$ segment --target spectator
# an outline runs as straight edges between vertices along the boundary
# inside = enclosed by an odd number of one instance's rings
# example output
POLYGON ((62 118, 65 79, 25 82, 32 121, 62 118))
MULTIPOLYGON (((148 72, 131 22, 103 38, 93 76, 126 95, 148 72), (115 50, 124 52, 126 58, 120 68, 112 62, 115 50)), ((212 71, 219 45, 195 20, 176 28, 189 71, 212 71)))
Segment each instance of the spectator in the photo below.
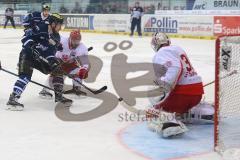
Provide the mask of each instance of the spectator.
POLYGON ((63 6, 65 5, 63 5, 61 6, 59 11, 61 12, 59 13, 68 13, 68 9, 63 6))
POLYGON ((5 30, 7 23, 8 25, 8 21, 10 21, 12 26, 13 26, 14 30, 16 27, 15 26, 14 17, 13 19, 14 11, 13 9, 9 7, 9 9, 8 7, 5 11, 5 23, 4 28, 5 30))
POLYGON ((117 12, 117 8, 116 4, 113 4, 111 7, 111 9, 112 13, 116 13, 117 12))
POLYGON ((162 10, 162 4, 160 3, 158 3, 158 8, 156 9, 161 10, 162 10))
POLYGON ((149 8, 149 12, 150 14, 154 14, 155 12, 155 7, 152 3, 149 8))
POLYGON ((133 36, 134 31, 136 26, 137 26, 137 31, 139 36, 142 36, 141 29, 141 17, 143 16, 144 12, 142 7, 140 7, 139 2, 136 2, 135 5, 136 6, 132 8, 131 13, 131 32, 130 36, 133 36))
POLYGON ((71 12, 72 13, 82 13, 82 11, 81 7, 80 7, 78 2, 75 2, 75 6, 71 12))

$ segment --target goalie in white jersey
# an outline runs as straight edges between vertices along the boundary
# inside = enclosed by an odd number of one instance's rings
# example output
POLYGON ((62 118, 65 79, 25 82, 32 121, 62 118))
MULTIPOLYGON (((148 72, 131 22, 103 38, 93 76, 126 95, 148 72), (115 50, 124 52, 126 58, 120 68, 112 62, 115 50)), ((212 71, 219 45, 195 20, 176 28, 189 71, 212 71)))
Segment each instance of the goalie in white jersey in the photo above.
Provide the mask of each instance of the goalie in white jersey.
MULTIPOLYGON (((64 77, 63 77, 66 73, 72 76, 74 80, 73 81, 73 88, 71 91, 76 93, 78 95, 82 94, 84 95, 87 93, 80 91, 81 85, 77 82, 82 82, 82 80, 87 78, 88 76, 88 72, 90 68, 90 66, 88 58, 88 50, 86 46, 81 42, 81 34, 79 30, 74 30, 70 33, 70 37, 65 37, 61 36, 61 42, 63 50, 62 51, 58 51, 55 56, 56 57, 60 60, 61 64, 62 74, 58 75, 51 75, 48 79, 47 83, 51 88, 53 83, 55 83, 59 84, 59 91, 63 93, 63 87, 64 77)), ((52 97, 52 94, 46 88, 42 88, 44 89, 39 93, 41 97, 52 97)))
MULTIPOLYGON (((156 78, 155 82, 159 87, 164 96, 159 103, 154 105, 153 109, 149 109, 147 112, 148 116, 159 114, 158 117, 162 117, 154 121, 150 121, 149 128, 156 131, 164 137, 167 137, 177 135, 183 133, 187 130, 186 126, 180 121, 175 118, 175 114, 180 115, 187 112, 192 108, 200 103, 202 96, 204 92, 201 78, 194 69, 189 60, 185 52, 182 48, 178 46, 170 45, 170 39, 166 34, 162 33, 154 33, 151 43, 152 47, 156 53, 153 59, 153 65, 156 78)), ((197 112, 205 115, 206 111, 210 114, 213 114, 213 108, 197 107, 197 112)))

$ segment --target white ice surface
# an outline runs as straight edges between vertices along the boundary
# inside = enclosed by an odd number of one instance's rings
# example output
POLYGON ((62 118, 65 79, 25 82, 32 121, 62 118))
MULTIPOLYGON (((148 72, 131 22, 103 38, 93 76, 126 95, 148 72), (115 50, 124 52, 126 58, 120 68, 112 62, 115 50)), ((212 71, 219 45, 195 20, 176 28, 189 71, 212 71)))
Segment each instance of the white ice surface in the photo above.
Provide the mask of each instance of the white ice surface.
MULTIPOLYGON (((0 71, 0 160, 7 160, 67 160, 80 159, 97 160, 101 159, 106 160, 140 160, 145 158, 133 153, 119 143, 117 136, 118 131, 130 124, 130 122, 119 122, 119 114, 127 111, 119 105, 116 109, 104 116, 87 122, 66 122, 59 119, 55 116, 54 109, 55 105, 53 101, 43 100, 38 97, 38 93, 41 88, 35 85, 29 84, 20 100, 25 104, 25 110, 22 112, 9 112, 4 109, 10 93, 17 78, 0 71)), ((127 36, 111 35, 91 34, 83 33, 83 42, 88 46, 93 46, 94 50, 90 53, 104 60, 104 64, 103 68, 95 83, 86 85, 97 88, 107 84, 110 92, 115 93, 111 83, 110 70, 111 59, 114 54, 119 53, 124 53, 129 56, 128 62, 150 62, 153 55, 153 52, 150 46, 150 38, 131 38, 127 36), (133 42, 133 48, 123 51, 118 49, 110 53, 104 51, 103 47, 105 43, 110 41, 119 43, 123 40, 129 40, 133 42)), ((197 71, 203 78, 204 83, 214 80, 214 41, 210 40, 174 39, 171 42, 184 48, 189 56, 193 65, 197 71)), ((16 73, 16 66, 21 46, 20 42, 23 31, 21 30, 5 29, 7 30, 0 29, 0 58, 3 67, 16 73)), ((73 97, 74 103, 72 111, 77 113, 88 110, 88 107, 94 108, 94 100, 87 98, 79 98, 73 97)), ((200 156, 189 157, 188 160, 219 160, 219 157, 214 153, 210 151, 208 154, 204 154, 200 156)), ((46 76, 35 70, 32 80, 44 83, 46 76)), ((207 101, 213 101, 213 86, 205 87, 206 96, 207 101)), ((141 100, 141 105, 145 107, 149 105, 149 100, 141 100)), ((68 35, 68 32, 63 32, 62 35, 68 35)), ((100 103, 97 99, 96 103, 100 103)))

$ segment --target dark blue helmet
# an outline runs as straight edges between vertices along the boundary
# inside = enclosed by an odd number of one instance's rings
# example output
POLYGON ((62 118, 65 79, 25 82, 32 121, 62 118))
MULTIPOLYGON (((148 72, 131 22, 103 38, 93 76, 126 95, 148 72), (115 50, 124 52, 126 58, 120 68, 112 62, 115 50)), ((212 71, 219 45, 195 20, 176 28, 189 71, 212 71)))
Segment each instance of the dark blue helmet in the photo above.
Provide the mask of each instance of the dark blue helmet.
POLYGON ((46 10, 50 11, 51 8, 49 4, 45 3, 43 3, 42 6, 42 11, 46 10))

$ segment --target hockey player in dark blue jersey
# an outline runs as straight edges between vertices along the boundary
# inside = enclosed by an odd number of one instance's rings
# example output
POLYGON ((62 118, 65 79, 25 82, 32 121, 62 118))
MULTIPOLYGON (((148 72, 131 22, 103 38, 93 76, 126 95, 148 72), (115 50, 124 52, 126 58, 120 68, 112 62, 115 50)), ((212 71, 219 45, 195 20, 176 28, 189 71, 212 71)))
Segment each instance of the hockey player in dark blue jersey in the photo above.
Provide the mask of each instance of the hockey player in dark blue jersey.
MULTIPOLYGON (((50 13, 49 13, 51 8, 49 4, 45 3, 43 3, 42 6, 42 12, 34 11, 36 12, 31 13, 24 17, 23 23, 22 24, 24 27, 25 36, 34 34, 34 32, 38 32, 39 28, 38 29, 38 25, 44 25, 48 26, 49 22, 49 18, 50 13)), ((22 51, 19 55, 19 61, 21 56, 22 58, 22 51)), ((19 67, 19 64, 18 65, 19 67)))
POLYGON ((48 19, 48 18, 50 14, 50 12, 49 14, 51 8, 49 4, 45 3, 43 3, 42 6, 42 12, 40 12, 36 11, 31 13, 24 17, 24 19, 22 25, 23 25, 25 29, 24 30, 26 34, 33 34, 31 33, 37 31, 37 25, 41 24, 45 24, 47 25, 49 24, 48 19))
MULTIPOLYGON (((61 45, 59 45, 60 38, 59 31, 63 23, 63 17, 57 13, 53 13, 53 14, 49 16, 49 25, 41 24, 36 26, 40 29, 31 35, 25 35, 22 39, 22 47, 21 56, 19 60, 19 78, 16 82, 14 86, 13 91, 10 96, 9 100, 7 103, 7 109, 12 110, 23 110, 24 105, 18 102, 18 100, 28 83, 31 79, 34 68, 40 71, 45 74, 49 74, 49 73, 57 75, 62 74, 59 68, 59 61, 55 58, 55 54, 57 50, 62 50, 61 45)), ((57 85, 59 84, 58 79, 55 79, 53 86, 56 92, 55 95, 55 101, 65 103, 72 103, 72 101, 62 96, 62 94, 57 90, 63 90, 57 85)))

